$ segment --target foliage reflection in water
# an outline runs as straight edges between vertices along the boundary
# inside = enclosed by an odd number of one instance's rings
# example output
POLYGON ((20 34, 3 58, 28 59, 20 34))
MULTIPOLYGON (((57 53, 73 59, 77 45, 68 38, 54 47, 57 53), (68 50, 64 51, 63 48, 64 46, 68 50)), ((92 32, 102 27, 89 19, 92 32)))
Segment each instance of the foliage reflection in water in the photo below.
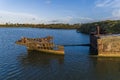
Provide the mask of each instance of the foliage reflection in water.
POLYGON ((28 51, 28 53, 24 54, 22 54, 18 57, 23 66, 26 65, 38 66, 42 67, 40 66, 45 66, 50 65, 50 64, 55 62, 59 64, 63 64, 64 62, 64 55, 55 55, 51 54, 43 53, 36 51, 28 51))
POLYGON ((89 47, 75 46, 74 47, 72 46, 65 47, 65 55, 63 56, 53 55, 41 54, 38 52, 27 52, 25 47, 21 46, 15 44, 15 41, 21 38, 21 36, 26 36, 31 38, 42 37, 49 35, 55 36, 54 37, 55 39, 54 40, 56 44, 72 44, 89 43, 89 35, 81 34, 83 33, 78 33, 74 30, 66 30, 48 29, 28 28, 1 28, 0 31, 1 34, 0 39, 0 80, 120 80, 120 58, 111 58, 95 57, 91 57, 89 54, 89 47))

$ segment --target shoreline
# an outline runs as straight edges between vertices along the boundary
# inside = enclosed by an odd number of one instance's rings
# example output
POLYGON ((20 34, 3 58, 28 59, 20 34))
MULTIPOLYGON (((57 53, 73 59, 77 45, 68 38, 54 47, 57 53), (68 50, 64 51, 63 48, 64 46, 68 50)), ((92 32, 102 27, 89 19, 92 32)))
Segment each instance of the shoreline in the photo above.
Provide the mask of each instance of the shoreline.
POLYGON ((45 29, 57 29, 61 30, 59 29, 63 30, 61 29, 68 30, 77 30, 77 28, 47 28, 43 27, 45 28, 37 27, 1 27, 0 25, 0 28, 32 28, 45 29))
POLYGON ((23 27, 28 28, 40 28, 53 29, 78 29, 80 26, 80 24, 9 24, 5 23, 7 24, 0 24, 0 28, 25 28, 23 27))

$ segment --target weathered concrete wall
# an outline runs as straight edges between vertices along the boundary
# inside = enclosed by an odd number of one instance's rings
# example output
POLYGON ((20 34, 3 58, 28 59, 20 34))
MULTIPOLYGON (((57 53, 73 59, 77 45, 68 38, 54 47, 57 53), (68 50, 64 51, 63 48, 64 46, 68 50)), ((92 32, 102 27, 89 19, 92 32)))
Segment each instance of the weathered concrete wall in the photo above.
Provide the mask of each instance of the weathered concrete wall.
POLYGON ((93 55, 97 55, 98 53, 98 48, 97 45, 98 47, 97 40, 99 37, 95 35, 90 35, 90 54, 93 55))
POLYGON ((120 36, 106 36, 108 37, 104 37, 97 40, 98 46, 98 55, 101 56, 120 56, 120 36))

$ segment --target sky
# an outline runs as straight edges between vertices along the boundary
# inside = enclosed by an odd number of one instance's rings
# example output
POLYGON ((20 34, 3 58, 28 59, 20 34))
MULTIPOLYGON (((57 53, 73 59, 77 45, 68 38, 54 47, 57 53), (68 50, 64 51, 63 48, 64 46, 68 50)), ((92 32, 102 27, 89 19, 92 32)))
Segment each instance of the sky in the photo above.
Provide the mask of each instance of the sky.
POLYGON ((56 23, 70 23, 68 24, 83 23, 92 22, 102 20, 109 20, 107 19, 114 20, 119 20, 120 18, 120 0, 0 0, 0 23, 29 23, 38 24, 45 23, 43 24, 56 23))

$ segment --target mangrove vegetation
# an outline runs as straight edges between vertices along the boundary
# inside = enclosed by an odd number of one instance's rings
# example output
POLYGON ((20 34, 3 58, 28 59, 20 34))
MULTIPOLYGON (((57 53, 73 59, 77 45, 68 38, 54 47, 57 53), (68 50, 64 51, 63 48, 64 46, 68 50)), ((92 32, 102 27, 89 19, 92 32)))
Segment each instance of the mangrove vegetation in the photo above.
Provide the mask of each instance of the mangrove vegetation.
POLYGON ((119 34, 120 32, 120 20, 105 20, 107 21, 102 21, 90 23, 81 24, 80 28, 76 31, 88 34, 91 32, 95 32, 96 31, 96 27, 99 26, 100 27, 100 31, 103 32, 103 31, 108 34, 119 34))
POLYGON ((95 32, 96 31, 96 27, 99 26, 100 27, 100 31, 103 32, 111 34, 119 34, 120 32, 120 20, 105 20, 107 21, 102 21, 89 23, 79 24, 80 23, 76 24, 65 24, 61 23, 57 24, 20 24, 18 23, 14 24, 12 23, 0 24, 0 27, 12 27, 10 28, 14 27, 18 27, 19 28, 23 27, 27 27, 30 28, 28 27, 33 28, 43 28, 58 29, 77 29, 77 32, 80 32, 88 34, 91 32, 95 32))

